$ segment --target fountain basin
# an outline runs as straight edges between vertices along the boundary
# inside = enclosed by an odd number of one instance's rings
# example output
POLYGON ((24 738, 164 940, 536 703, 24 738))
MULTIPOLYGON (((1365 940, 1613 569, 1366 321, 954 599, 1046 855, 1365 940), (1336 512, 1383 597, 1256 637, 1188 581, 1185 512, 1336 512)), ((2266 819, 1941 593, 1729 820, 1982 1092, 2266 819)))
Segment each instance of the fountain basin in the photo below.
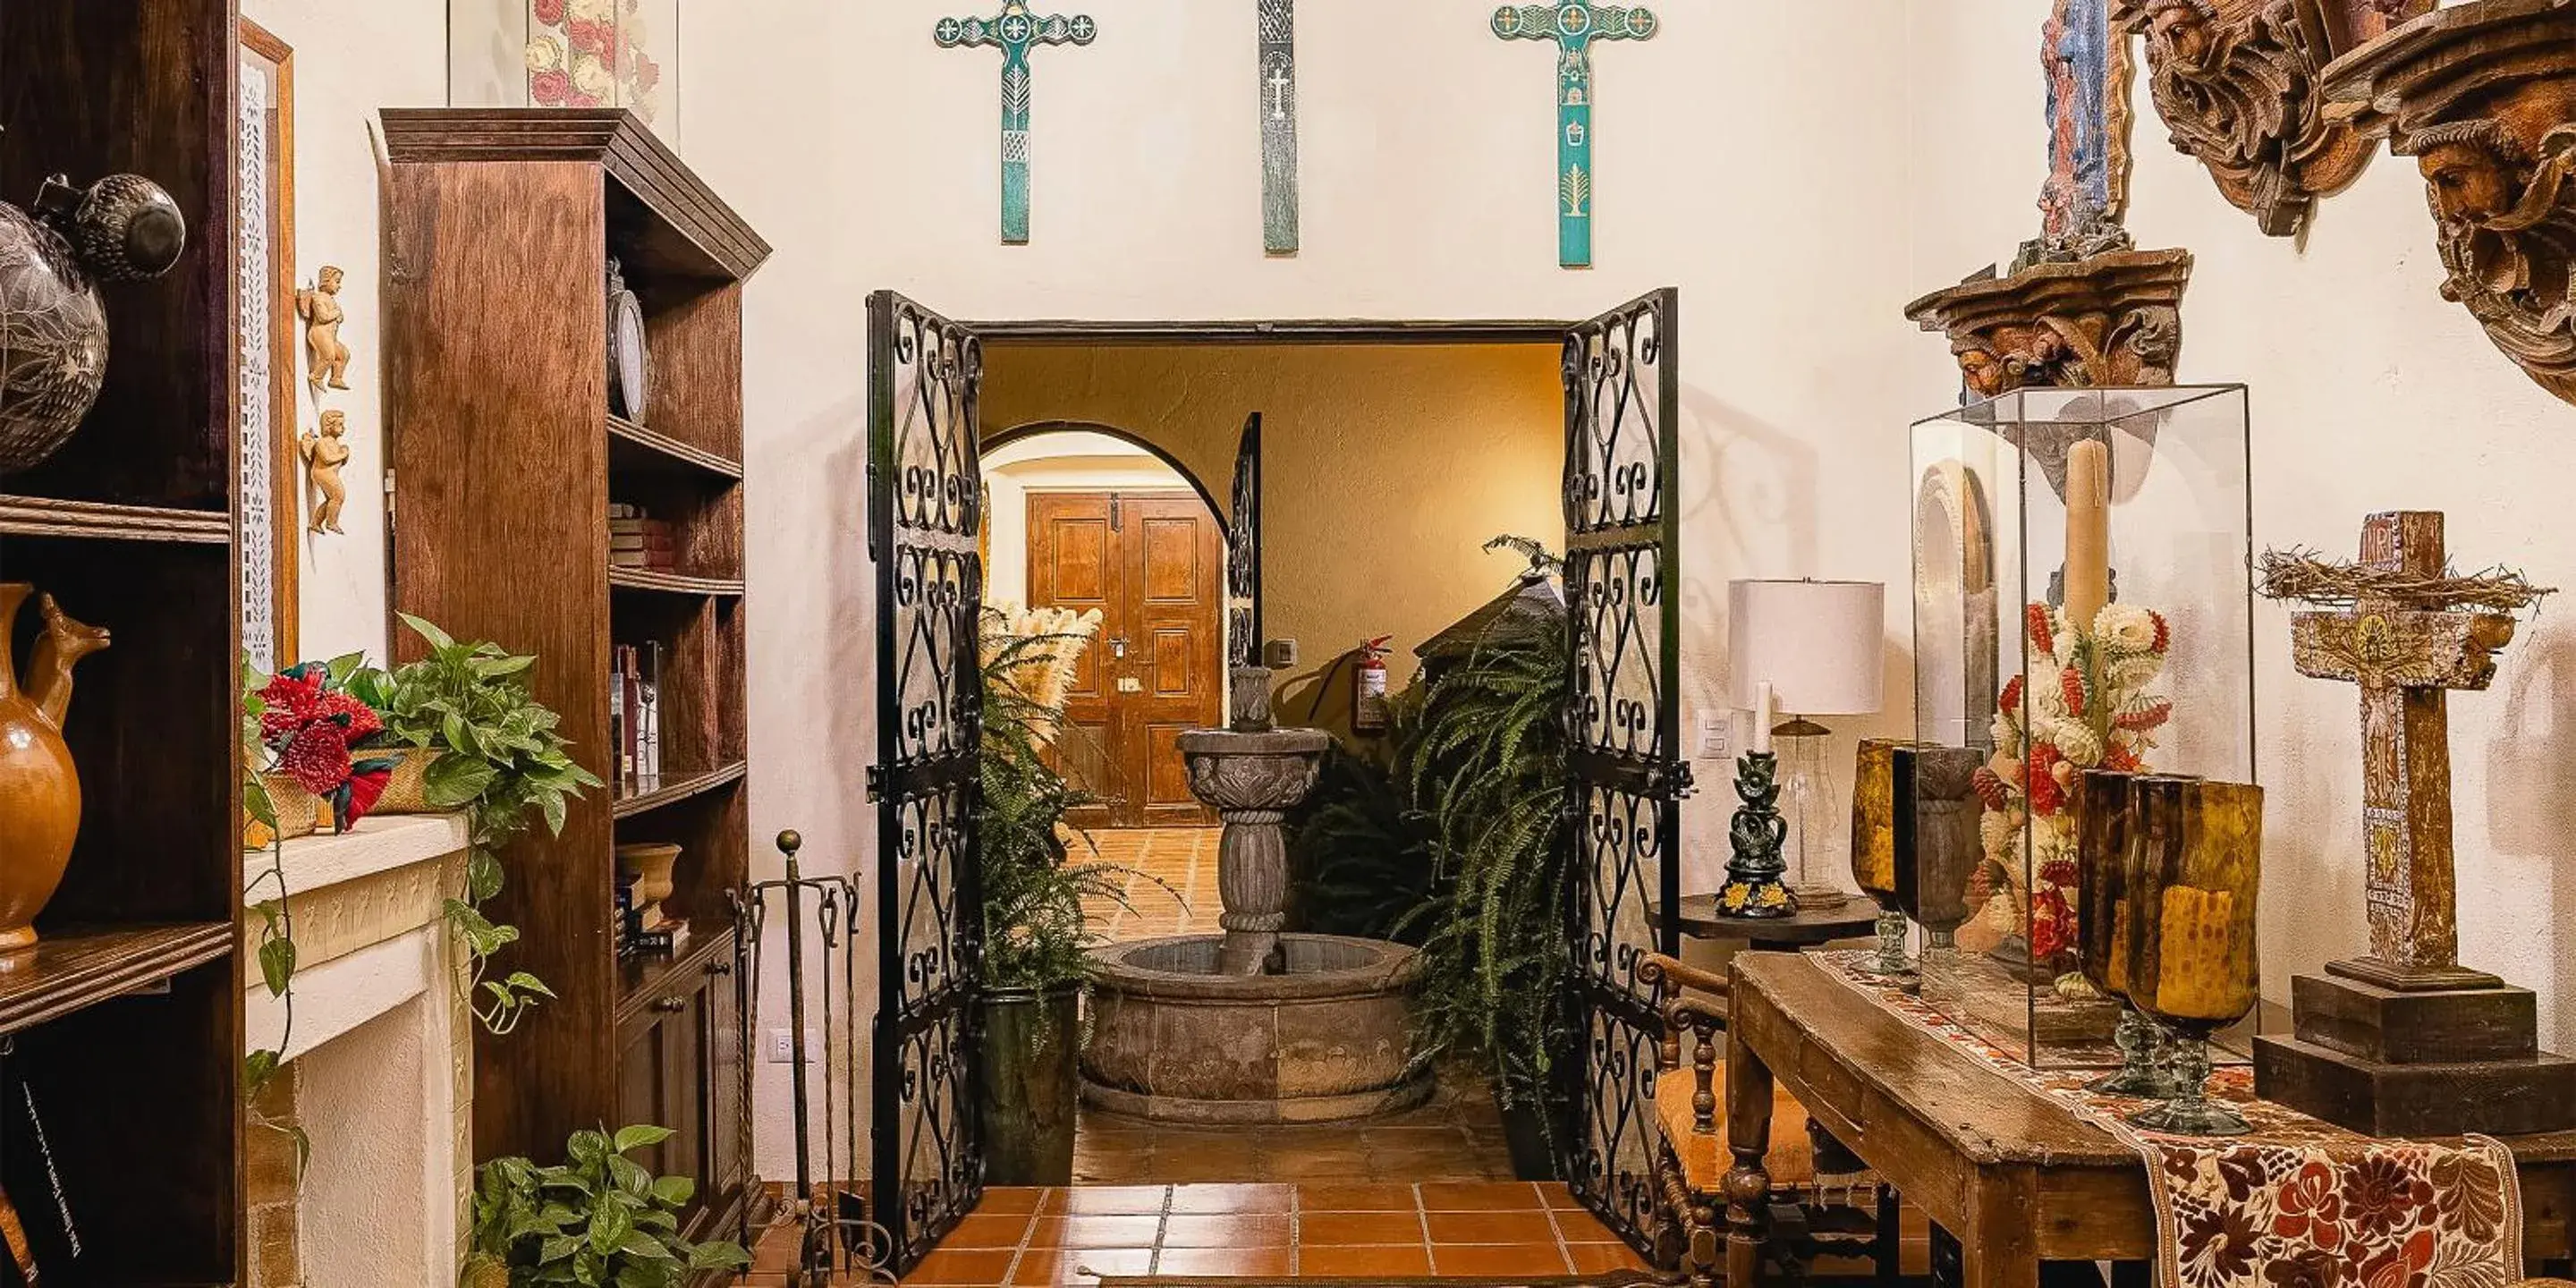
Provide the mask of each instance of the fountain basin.
POLYGON ((1406 992, 1418 973, 1415 948, 1387 941, 1289 933, 1278 937, 1282 972, 1257 975, 1218 974, 1222 936, 1199 935, 1115 944, 1093 949, 1092 1028, 1081 1062, 1083 1101, 1104 1110, 1160 1121, 1214 1125, 1332 1122, 1398 1111, 1420 1105, 1434 1090, 1431 1073, 1411 1062, 1406 992))

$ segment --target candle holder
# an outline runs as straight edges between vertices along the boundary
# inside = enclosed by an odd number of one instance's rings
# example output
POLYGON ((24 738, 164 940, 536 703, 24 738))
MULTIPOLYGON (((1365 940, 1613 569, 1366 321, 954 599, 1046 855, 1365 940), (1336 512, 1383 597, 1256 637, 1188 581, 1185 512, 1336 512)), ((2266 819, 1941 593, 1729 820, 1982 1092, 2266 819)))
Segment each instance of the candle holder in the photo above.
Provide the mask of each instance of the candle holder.
POLYGON ((2130 873, 2125 930, 2128 996, 2135 1006, 2168 1026, 2177 1035, 2167 1056, 2172 1098, 2129 1116, 2130 1124, 2155 1132, 2200 1136, 2245 1134, 2250 1128, 2241 1115, 2206 1096, 2209 1038, 2248 1015, 2259 994, 2259 969, 2255 943, 2260 870, 2262 790, 2255 785, 2152 776, 2135 782, 2138 861, 2130 873))
POLYGON ((1895 750, 1913 744, 1903 739, 1862 739, 1856 751, 1852 816, 1851 865, 1855 884, 1879 907, 1877 952, 1869 967, 1880 976, 1901 977, 1913 974, 1916 965, 1906 952, 1908 920, 1900 901, 1897 876, 1895 750))
POLYGON ((1795 916, 1798 904, 1783 879, 1786 865, 1781 852, 1787 826, 1775 807, 1779 791, 1776 756, 1768 752, 1751 752, 1738 758, 1735 787, 1742 804, 1733 816, 1730 834, 1732 847, 1726 882, 1716 899, 1720 916, 1764 920, 1795 916))
POLYGON ((2153 1099, 2169 1098, 2172 1086, 2162 1067, 2167 1044, 2163 1031, 2127 1000, 2127 917, 2132 873, 2140 855, 2135 827, 2137 774, 2097 769, 2082 773, 2076 798, 2079 880, 2078 954, 2080 971, 2096 990, 2121 1002, 2121 1013, 2112 1038, 2123 1059, 2120 1069, 2087 1085, 2088 1091, 2153 1099))

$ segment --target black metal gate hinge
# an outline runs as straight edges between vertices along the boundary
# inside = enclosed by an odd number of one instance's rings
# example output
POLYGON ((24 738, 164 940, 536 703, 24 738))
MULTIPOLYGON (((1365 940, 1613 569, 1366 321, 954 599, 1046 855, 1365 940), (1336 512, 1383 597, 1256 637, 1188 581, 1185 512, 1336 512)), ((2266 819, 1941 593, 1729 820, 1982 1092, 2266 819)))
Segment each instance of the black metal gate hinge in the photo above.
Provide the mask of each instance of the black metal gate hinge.
POLYGON ((885 798, 886 775, 884 765, 868 765, 865 770, 865 796, 868 803, 881 803, 885 798))

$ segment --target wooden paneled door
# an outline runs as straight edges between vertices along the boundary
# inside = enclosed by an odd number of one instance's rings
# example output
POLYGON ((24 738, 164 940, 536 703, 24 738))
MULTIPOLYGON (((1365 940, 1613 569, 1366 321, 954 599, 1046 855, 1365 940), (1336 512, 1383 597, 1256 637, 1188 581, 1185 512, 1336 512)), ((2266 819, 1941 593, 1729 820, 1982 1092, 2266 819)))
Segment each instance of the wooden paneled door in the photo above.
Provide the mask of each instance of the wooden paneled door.
POLYGON ((1195 825, 1214 821, 1191 793, 1176 738, 1184 730, 1219 726, 1223 720, 1222 634, 1224 550, 1218 521, 1195 491, 1031 492, 1027 498, 1029 599, 1032 606, 1101 611, 1103 623, 1070 688, 1060 754, 1069 779, 1106 802, 1079 822, 1116 827, 1195 825))

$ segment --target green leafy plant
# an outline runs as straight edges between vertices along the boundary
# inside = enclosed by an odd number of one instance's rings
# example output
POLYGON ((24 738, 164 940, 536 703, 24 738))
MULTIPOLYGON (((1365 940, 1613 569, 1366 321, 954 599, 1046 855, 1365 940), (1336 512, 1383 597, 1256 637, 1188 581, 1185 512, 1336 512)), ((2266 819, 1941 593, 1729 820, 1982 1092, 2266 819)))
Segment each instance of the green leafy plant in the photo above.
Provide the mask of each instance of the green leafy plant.
POLYGON ((481 1025, 496 1035, 508 1034, 538 1001, 555 995, 543 982, 524 970, 492 978, 492 958, 520 937, 516 927, 495 923, 480 910, 504 885, 499 851, 540 818, 552 834, 560 834, 570 800, 601 781, 574 762, 555 713, 536 701, 519 677, 535 663, 533 656, 515 655, 490 642, 459 642, 434 625, 405 613, 400 619, 430 646, 427 656, 387 671, 362 670, 349 679, 349 690, 382 713, 386 742, 442 752, 426 769, 423 792, 431 807, 466 811, 469 824, 466 898, 447 900, 444 912, 468 949, 468 1002, 481 1025))
POLYGON ((752 1261, 743 1248, 731 1242, 691 1243, 680 1236, 678 1215, 694 1197, 694 1183, 680 1176, 657 1177, 627 1155, 665 1141, 675 1133, 659 1126, 628 1126, 613 1133, 581 1130, 567 1140, 568 1163, 543 1167, 524 1157, 497 1158, 478 1167, 467 1256, 459 1273, 460 1288, 520 1288, 524 1285, 575 1285, 587 1288, 674 1288, 701 1271, 745 1269, 752 1261))
POLYGON ((1087 833, 1064 822, 1068 812, 1097 799, 1066 781, 1048 761, 1064 715, 1061 707, 1032 696, 1023 680, 1049 651, 1087 636, 1009 634, 999 613, 988 610, 984 617, 980 830, 985 933, 982 981, 989 988, 1044 990, 1081 982, 1089 976, 1088 948, 1096 941, 1085 915, 1085 900, 1106 900, 1130 907, 1127 879, 1141 875, 1179 897, 1168 885, 1126 866, 1100 861, 1087 833))
POLYGON ((1573 894, 1567 812, 1569 660, 1562 611, 1547 618, 1502 622, 1468 656, 1426 683, 1418 717, 1397 751, 1397 779, 1429 833, 1439 873, 1434 893, 1402 925, 1421 934, 1424 977, 1417 1008, 1418 1040, 1425 1050, 1469 1056, 1492 1075, 1506 1107, 1549 1105, 1557 1074, 1552 1053, 1576 1049, 1569 1003, 1573 958, 1562 920, 1573 894))
MULTIPOLYGON (((1325 752, 1316 787, 1291 815, 1287 829, 1292 924, 1304 932, 1419 942, 1428 927, 1425 919, 1413 914, 1436 894, 1434 840, 1427 816, 1414 809, 1391 764, 1337 742, 1325 752)), ((1401 747, 1414 738, 1423 686, 1416 683, 1392 698, 1392 742, 1401 747)))

